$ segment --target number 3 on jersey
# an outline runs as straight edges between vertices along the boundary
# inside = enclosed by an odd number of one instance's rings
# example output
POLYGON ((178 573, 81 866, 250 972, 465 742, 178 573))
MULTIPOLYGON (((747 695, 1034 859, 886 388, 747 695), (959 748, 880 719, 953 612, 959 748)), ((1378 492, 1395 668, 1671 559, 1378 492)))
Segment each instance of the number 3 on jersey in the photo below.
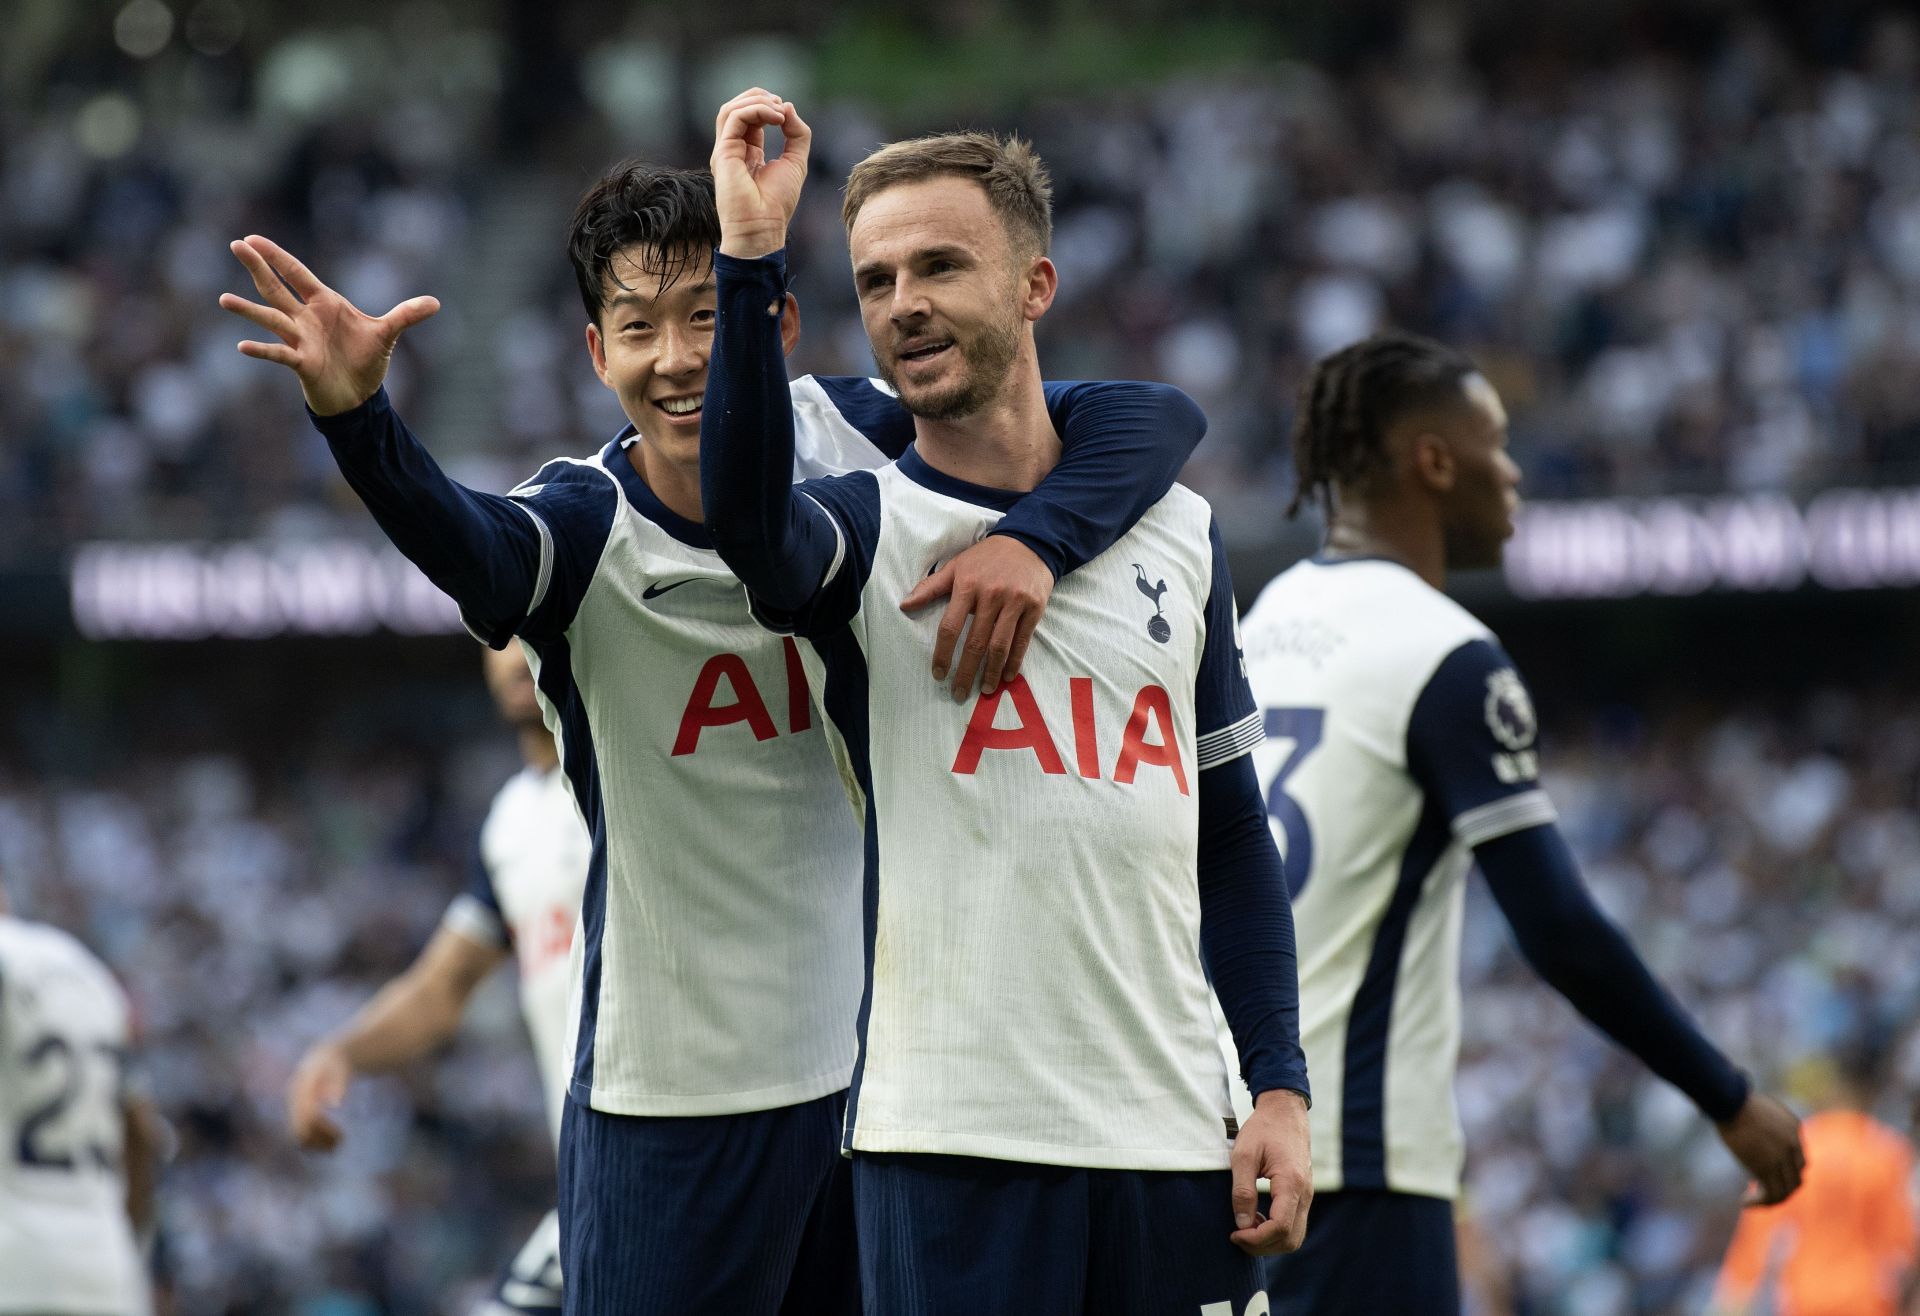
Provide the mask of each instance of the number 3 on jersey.
POLYGON ((1312 835, 1303 808, 1284 790, 1289 779, 1321 742, 1324 726, 1324 708, 1271 708, 1264 710, 1264 731, 1269 740, 1285 739, 1293 741, 1293 748, 1266 785, 1267 809, 1284 836, 1283 865, 1291 897, 1298 897, 1308 880, 1313 856, 1312 835))

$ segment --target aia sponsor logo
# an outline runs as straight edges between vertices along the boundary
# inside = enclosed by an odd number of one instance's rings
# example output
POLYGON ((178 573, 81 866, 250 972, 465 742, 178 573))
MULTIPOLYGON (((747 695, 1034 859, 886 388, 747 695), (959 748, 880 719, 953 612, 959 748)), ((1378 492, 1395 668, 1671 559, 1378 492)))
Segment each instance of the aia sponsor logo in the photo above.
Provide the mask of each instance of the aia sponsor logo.
MULTIPOLYGON (((671 754, 675 757, 697 753, 704 732, 744 723, 756 741, 769 741, 781 733, 744 657, 730 652, 715 655, 702 666, 683 710, 671 754)), ((809 689, 796 644, 790 637, 781 641, 784 657, 786 732, 798 735, 812 728, 809 689)))
MULTIPOLYGON (((1181 795, 1190 791, 1181 755, 1171 698, 1163 687, 1150 684, 1136 693, 1129 716, 1117 736, 1119 748, 1109 772, 1105 772, 1092 677, 1071 677, 1068 682, 1068 725, 1076 775, 1132 785, 1142 767, 1169 769, 1181 795)), ((1052 726, 1025 677, 1020 677, 977 699, 950 771, 958 775, 974 775, 988 751, 1030 755, 1044 775, 1067 775, 1068 769, 1052 726), (999 726, 1003 705, 1011 708, 1012 726, 999 726)))

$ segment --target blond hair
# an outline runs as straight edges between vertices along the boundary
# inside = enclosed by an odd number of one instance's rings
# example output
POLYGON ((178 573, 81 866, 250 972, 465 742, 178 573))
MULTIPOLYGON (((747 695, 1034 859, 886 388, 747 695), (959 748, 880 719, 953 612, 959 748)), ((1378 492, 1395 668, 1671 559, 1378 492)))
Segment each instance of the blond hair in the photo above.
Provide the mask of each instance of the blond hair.
POLYGON ((853 168, 846 184, 842 219, 849 231, 864 203, 888 188, 949 175, 974 180, 985 190, 991 208, 998 214, 1016 251, 1031 256, 1046 255, 1051 239, 1051 181, 1046 167, 1028 141, 981 132, 963 132, 919 137, 883 145, 853 168))

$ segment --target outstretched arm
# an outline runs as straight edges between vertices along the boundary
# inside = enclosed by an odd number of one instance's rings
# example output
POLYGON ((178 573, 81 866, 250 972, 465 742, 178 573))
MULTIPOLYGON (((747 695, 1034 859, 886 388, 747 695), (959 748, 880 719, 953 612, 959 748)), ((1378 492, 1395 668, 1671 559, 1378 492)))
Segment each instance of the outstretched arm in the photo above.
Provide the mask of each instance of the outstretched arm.
POLYGON ((333 1116, 354 1076, 392 1071, 438 1048, 456 1033, 466 1005, 477 985, 509 954, 504 947, 483 944, 449 926, 441 926, 411 967, 387 983, 341 1028, 309 1049, 298 1065, 288 1090, 289 1121, 299 1145, 309 1150, 329 1151, 338 1145, 343 1133, 333 1116))
POLYGON ((253 236, 230 247, 252 278, 262 303, 223 293, 219 305, 277 336, 279 342, 241 342, 243 354, 289 367, 298 379, 314 424, 326 438, 342 473, 392 542, 461 607, 463 617, 476 636, 498 648, 541 601, 556 577, 565 585, 571 560, 566 534, 576 517, 543 517, 527 501, 477 493, 449 479, 394 411, 382 383, 402 331, 434 314, 440 304, 431 297, 412 298, 377 318, 366 315, 318 279, 304 264, 264 237, 253 236))

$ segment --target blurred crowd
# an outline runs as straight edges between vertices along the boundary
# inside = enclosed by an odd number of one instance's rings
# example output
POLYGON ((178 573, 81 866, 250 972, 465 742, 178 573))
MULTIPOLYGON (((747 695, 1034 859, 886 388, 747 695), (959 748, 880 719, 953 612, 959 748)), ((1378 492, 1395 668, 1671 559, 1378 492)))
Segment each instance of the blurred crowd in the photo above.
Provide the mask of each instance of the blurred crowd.
POLYGON ((222 756, 132 763, 109 779, 28 789, 0 778, 0 865, 14 912, 78 932, 122 977, 134 1004, 138 1053, 132 1073, 172 1127, 176 1143, 162 1182, 154 1257, 165 1316, 366 1316, 466 1312, 552 1203, 552 1148, 510 972, 498 973, 470 1007, 462 1040, 432 1066, 356 1083, 345 1106, 346 1143, 331 1158, 300 1154, 286 1130, 284 1088, 302 1051, 414 958, 468 871, 487 791, 516 767, 507 744, 450 745, 443 764, 371 756, 276 776, 222 756))
MULTIPOLYGON (((159 1262, 175 1312, 331 1316, 459 1312, 551 1200, 551 1169, 538 1092, 506 971, 476 1003, 461 1042, 439 1062, 353 1090, 346 1147, 330 1159, 296 1153, 284 1128, 283 1087, 301 1050, 412 958, 453 892, 489 790, 514 767, 502 737, 480 725, 441 759, 362 756, 297 770, 248 768, 228 757, 136 762, 99 781, 0 782, 0 862, 18 911, 80 932, 125 976, 143 1026, 143 1079, 179 1136, 161 1185, 159 1262)), ((1604 713, 1547 730, 1548 784, 1594 888, 1663 978, 1738 1062, 1809 1110, 1826 1100, 1829 1056, 1867 1049, 1884 1056, 1878 1113, 1897 1130, 1911 1128, 1906 1094, 1920 1089, 1920 1051, 1901 1027, 1920 1013, 1920 700, 1827 692, 1777 711, 1604 713)), ((1742 1179, 1704 1122, 1679 1098, 1589 1029, 1519 962, 1497 912, 1474 883, 1466 936, 1466 1044, 1458 1092, 1468 1136, 1469 1265, 1476 1316, 1696 1316, 1732 1228, 1742 1179)))
MULTIPOLYGON (((1598 52, 1571 51, 1542 24, 1474 24, 1415 5, 1375 45, 1327 62, 1270 61, 1148 88, 966 113, 973 122, 1030 134, 1056 174, 1060 301, 1044 327, 1052 375, 1146 375, 1181 383, 1208 407, 1213 433, 1188 473, 1242 543, 1269 538, 1290 473, 1285 441, 1295 387, 1312 359, 1388 321, 1442 336, 1477 352, 1513 406, 1516 446, 1535 494, 1770 488, 1920 478, 1920 188, 1920 20, 1894 5, 1834 15, 1819 44, 1724 8, 1711 31, 1644 21, 1598 52)), ((232 352, 242 326, 214 307, 218 291, 243 287, 224 243, 251 228, 278 234, 370 311, 426 290, 485 312, 470 333, 427 327, 402 351, 398 384, 431 443, 505 478, 554 452, 595 447, 619 417, 588 368, 558 229, 580 181, 634 142, 614 111, 647 86, 606 92, 618 51, 593 29, 566 36, 535 73, 571 77, 565 159, 539 226, 517 233, 509 201, 530 166, 525 136, 503 131, 502 41, 457 28, 445 10, 413 4, 330 45, 300 34, 249 43, 197 15, 238 7, 200 0, 157 56, 120 29, 45 65, 42 93, 0 110, 0 552, 51 548, 81 537, 279 535, 364 527, 280 373, 232 352), (400 80, 375 108, 339 88, 363 64, 400 80), (486 424, 446 411, 446 393, 484 378, 486 424), (475 290, 511 268, 513 295, 497 307, 475 290)), ((904 120, 820 86, 806 105, 819 133, 814 185, 793 242, 807 326, 797 368, 864 373, 870 361, 853 313, 834 183, 878 140, 951 123, 904 120)), ((692 164, 705 158, 689 91, 685 122, 653 151, 692 164)), ((136 0, 121 14, 166 12, 159 0, 136 0)))

